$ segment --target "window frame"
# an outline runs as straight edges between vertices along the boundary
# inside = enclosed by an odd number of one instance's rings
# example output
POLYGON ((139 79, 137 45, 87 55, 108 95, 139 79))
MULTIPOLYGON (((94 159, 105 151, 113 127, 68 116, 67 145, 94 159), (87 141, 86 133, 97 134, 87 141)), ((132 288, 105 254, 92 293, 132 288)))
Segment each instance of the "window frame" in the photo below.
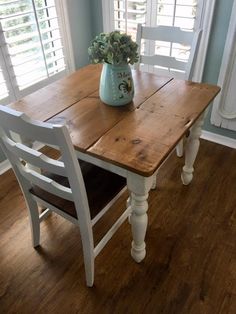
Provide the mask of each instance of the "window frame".
POLYGON ((75 70, 75 61, 71 36, 71 32, 68 13, 68 5, 67 1, 63 0, 55 0, 55 5, 57 12, 57 17, 60 31, 61 35, 61 39, 63 47, 64 57, 66 66, 65 70, 40 81, 24 89, 19 90, 18 85, 10 71, 11 71, 11 61, 8 56, 8 52, 5 46, 4 50, 4 44, 5 40, 1 40, 3 34, 0 23, 0 66, 4 74, 4 78, 6 82, 9 94, 6 98, 0 99, 0 104, 5 105, 15 101, 45 86, 61 78, 75 70))
MULTIPOLYGON (((207 53, 208 44, 210 36, 211 26, 212 24, 216 0, 199 0, 201 7, 201 12, 197 12, 197 26, 203 30, 202 36, 197 57, 195 64, 193 76, 193 81, 200 82, 202 81, 203 72, 207 53)), ((114 30, 114 1, 108 0, 102 0, 103 25, 103 32, 110 32, 114 30)), ((153 22, 155 17, 154 16, 156 13, 156 0, 152 0, 147 0, 147 11, 149 14, 149 21, 146 22, 149 27, 153 22), (152 1, 154 2, 154 6, 150 7, 152 1)))

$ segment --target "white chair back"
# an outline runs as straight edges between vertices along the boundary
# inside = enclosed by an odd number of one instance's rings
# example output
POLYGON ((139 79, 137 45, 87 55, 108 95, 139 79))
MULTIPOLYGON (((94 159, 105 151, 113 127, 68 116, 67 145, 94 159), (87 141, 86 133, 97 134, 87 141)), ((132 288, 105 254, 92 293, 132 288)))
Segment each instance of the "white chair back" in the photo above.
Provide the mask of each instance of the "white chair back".
POLYGON ((88 212, 88 203, 83 178, 79 164, 75 154, 68 130, 64 125, 54 125, 42 122, 34 121, 30 119, 23 113, 11 109, 5 106, 0 106, 0 127, 1 133, 0 142, 7 157, 13 166, 15 172, 17 172, 17 176, 21 184, 27 180, 29 187, 35 185, 53 194, 76 203, 78 219, 82 212, 88 212), (34 149, 27 146, 28 143, 35 141, 55 147, 59 150, 61 156, 60 161, 50 158, 34 149), (71 187, 63 186, 43 175, 44 170, 48 171, 51 173, 67 177, 71 187), (14 134, 20 135, 21 143, 14 141, 14 134), (35 167, 38 171, 33 170, 35 167))
MULTIPOLYGON (((64 125, 54 125, 42 122, 34 121, 29 118, 23 113, 11 109, 5 106, 0 106, 0 144, 6 156, 9 160, 15 173, 25 198, 29 212, 30 218, 33 246, 35 247, 39 245, 40 237, 40 223, 50 210, 54 211, 75 224, 79 225, 83 249, 87 285, 92 287, 94 279, 94 260, 118 228, 123 223, 130 213, 130 208, 127 208, 110 229, 94 248, 94 244, 92 227, 105 213, 124 190, 125 186, 125 181, 123 178, 116 195, 111 201, 110 195, 106 194, 107 201, 104 206, 92 219, 90 212, 89 203, 81 168, 74 149, 67 127, 64 125), (35 187, 44 191, 67 201, 75 207, 76 211, 76 215, 74 216, 42 197, 34 193, 35 187), (60 160, 53 159, 38 151, 28 146, 29 143, 36 141, 56 148, 60 153, 60 160), (68 179, 69 186, 60 184, 51 178, 56 176, 68 179), (49 207, 39 216, 38 204, 49 207), (21 142, 15 138, 20 136, 21 142)), ((93 169, 99 169, 95 165, 93 169)), ((112 182, 107 182, 111 186, 112 182)), ((113 174, 114 176, 119 177, 118 175, 113 174)))
POLYGON ((181 71, 185 73, 184 78, 188 80, 192 80, 194 65, 201 36, 202 30, 198 30, 194 32, 188 31, 183 30, 178 27, 166 26, 149 27, 138 24, 137 33, 137 42, 139 46, 139 51, 140 57, 139 62, 134 66, 137 70, 140 66, 140 64, 145 64, 155 66, 165 67, 169 69, 177 70, 181 71), (187 62, 185 61, 176 59, 175 57, 155 54, 153 55, 141 55, 141 43, 142 39, 146 40, 155 41, 161 41, 171 43, 171 44, 176 43, 183 45, 190 46, 190 55, 187 62))

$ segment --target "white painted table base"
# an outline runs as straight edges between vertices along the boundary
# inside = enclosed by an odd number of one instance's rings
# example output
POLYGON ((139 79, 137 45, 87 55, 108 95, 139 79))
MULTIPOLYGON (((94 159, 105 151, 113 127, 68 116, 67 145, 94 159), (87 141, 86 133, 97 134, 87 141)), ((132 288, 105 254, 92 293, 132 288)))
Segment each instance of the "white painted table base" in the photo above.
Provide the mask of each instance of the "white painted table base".
MULTIPOLYGON (((156 177, 157 173, 150 177, 143 177, 134 173, 126 172, 128 190, 130 191, 130 197, 127 201, 127 206, 131 205, 131 213, 130 220, 132 232, 133 239, 131 249, 131 255, 135 261, 139 263, 145 258, 146 254, 146 249, 145 238, 147 229, 148 219, 147 211, 148 209, 148 197, 150 189, 156 189, 156 177)), ((204 113, 196 122, 192 127, 188 138, 186 142, 185 151, 185 165, 181 174, 182 182, 186 185, 190 183, 193 177, 193 165, 197 155, 199 147, 199 140, 201 133, 201 127, 203 123, 204 113)), ((105 163, 101 162, 100 166, 107 168, 105 163)), ((115 172, 112 165, 109 165, 110 170, 115 172)), ((27 143, 29 147, 30 147, 30 143, 27 143)), ((93 160, 89 160, 90 162, 93 160)))
POLYGON ((200 143, 199 139, 201 135, 201 128, 203 124, 204 117, 203 113, 200 117, 191 128, 189 137, 187 139, 185 146, 185 164, 182 171, 181 178, 184 185, 188 185, 192 181, 193 177, 194 168, 193 167, 197 154, 199 149, 200 143))
MULTIPOLYGON (((144 259, 146 254, 146 250, 145 237, 147 228, 148 220, 147 209, 148 211, 148 197, 150 189, 156 188, 156 173, 151 177, 148 178, 137 175, 133 173, 128 173, 127 179, 127 183, 131 196, 128 201, 129 205, 131 197, 131 214, 130 221, 132 230, 132 234, 133 238, 131 250, 131 255, 135 261, 139 263, 144 259)), ((200 143, 199 139, 201 135, 201 128, 203 124, 204 116, 203 113, 200 117, 192 127, 190 131, 190 134, 186 142, 185 151, 185 164, 181 175, 182 181, 184 185, 188 185, 192 181, 194 168, 193 167, 199 148, 200 143)))
POLYGON ((146 254, 146 250, 145 237, 147 228, 148 218, 147 214, 148 206, 148 195, 153 183, 153 177, 146 178, 133 173, 128 173, 127 182, 128 189, 131 193, 131 215, 130 220, 133 238, 131 250, 131 255, 135 261, 139 263, 145 258, 146 254))

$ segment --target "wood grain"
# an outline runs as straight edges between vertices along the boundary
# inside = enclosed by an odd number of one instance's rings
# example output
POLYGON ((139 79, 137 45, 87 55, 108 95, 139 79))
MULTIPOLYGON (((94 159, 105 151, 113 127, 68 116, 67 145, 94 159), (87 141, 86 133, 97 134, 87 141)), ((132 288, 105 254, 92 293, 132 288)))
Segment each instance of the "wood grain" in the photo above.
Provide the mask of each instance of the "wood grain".
MULTIPOLYGON (((134 83, 134 87, 135 91, 133 102, 129 105, 125 107, 130 107, 130 110, 133 110, 138 107, 146 100, 165 85, 173 79, 171 78, 159 76, 149 73, 132 70, 132 74, 134 83)), ((88 96, 90 97, 94 97, 99 99, 99 91, 98 90, 95 92, 88 96)))
POLYGON ((10 105, 11 107, 24 112, 34 119, 47 120, 52 123, 66 123, 69 128, 73 143, 77 150, 90 153, 97 157, 144 176, 152 175, 169 153, 218 93, 220 89, 219 87, 161 77, 148 73, 133 70, 135 93, 134 101, 130 104, 122 107, 113 107, 103 104, 99 98, 98 89, 101 66, 97 65, 89 65, 66 78, 58 81, 28 96, 20 101, 10 105))
POLYGON ((175 146, 219 91, 220 87, 177 80, 172 80, 140 106, 140 108, 128 114, 124 118, 98 140, 93 146, 88 149, 88 153, 100 158, 144 176, 149 176, 154 173, 175 146))
POLYGON ((89 65, 85 67, 64 78, 53 83, 35 92, 16 102, 9 105, 12 108, 24 112, 33 119, 38 120, 44 121, 50 118, 56 114, 62 111, 97 90, 99 84, 101 68, 101 65, 89 65))
POLYGON ((48 120, 49 123, 57 124, 66 123, 70 133, 74 146, 79 150, 84 151, 99 139, 103 134, 109 130, 126 115, 128 110, 126 106, 118 107, 117 108, 105 105, 99 99, 95 98, 85 98, 59 114, 48 120))
POLYGON ((128 115, 97 141, 93 146, 88 149, 89 153, 117 165, 124 167, 129 170, 145 176, 150 176, 162 162, 177 141, 176 134, 179 138, 183 133, 184 120, 179 118, 177 119, 173 119, 173 124, 167 127, 166 124, 165 118, 140 109, 128 115))
POLYGON ((98 96, 97 92, 92 94, 88 97, 76 103, 72 106, 47 121, 56 124, 65 123, 69 129, 72 140, 74 145, 78 150, 83 151, 87 150, 91 146, 108 131, 113 128, 116 124, 127 116, 128 112, 135 111, 136 107, 138 107, 151 95, 157 91, 171 80, 168 78, 160 77, 146 73, 142 73, 138 71, 134 71, 134 81, 137 91, 136 95, 133 102, 125 106, 115 107, 109 106, 103 103, 98 96))
POLYGON ((213 85, 206 84, 202 83, 196 83, 189 81, 180 80, 174 79, 165 86, 157 93, 156 93, 145 102, 141 106, 142 109, 147 110, 153 113, 164 114, 170 114, 170 116, 175 116, 185 118, 191 121, 195 121, 220 91, 220 87, 213 85))
MULTIPOLYGON (((183 161, 173 154, 159 171, 157 179, 157 190, 151 192, 149 200, 149 225, 146 240, 148 253, 143 263, 137 265, 130 256, 130 226, 128 222, 123 225, 96 260, 95 285, 92 289, 85 287, 85 280, 79 229, 56 215, 49 216, 42 224, 42 244, 38 250, 32 249, 30 230, 26 207, 16 179, 11 170, 1 176, 0 187, 0 313, 30 313, 45 314, 76 313, 85 314, 92 313, 115 314, 125 313, 130 314, 136 313, 153 314, 236 314, 236 195, 235 191, 236 173, 236 151, 210 142, 202 141, 197 161, 194 180, 190 186, 183 186, 180 180, 180 171, 183 161)), ((112 208, 103 224, 97 226, 95 236, 99 239, 107 225, 112 222, 116 215, 125 205, 126 195, 112 208)))

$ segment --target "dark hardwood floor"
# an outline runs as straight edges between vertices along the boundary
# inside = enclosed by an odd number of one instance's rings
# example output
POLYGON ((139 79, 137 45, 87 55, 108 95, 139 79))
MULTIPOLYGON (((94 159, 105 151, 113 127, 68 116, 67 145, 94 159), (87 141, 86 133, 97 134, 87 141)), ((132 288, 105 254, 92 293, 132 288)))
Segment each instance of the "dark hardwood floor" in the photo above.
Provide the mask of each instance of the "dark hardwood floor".
MULTIPOLYGON (((95 284, 93 288, 86 288, 79 230, 73 225, 52 213, 41 225, 41 247, 36 250, 32 248, 29 224, 25 204, 13 172, 9 171, 0 177, 0 313, 66 313, 102 313, 111 313, 198 314, 221 314, 236 313, 236 150, 203 141, 195 166, 194 179, 190 186, 182 186, 180 179, 180 173, 183 160, 178 158, 173 154, 158 173, 158 188, 150 193, 149 222, 146 240, 147 246, 147 256, 142 263, 136 264, 130 256, 131 233, 128 222, 123 225, 102 252, 96 259, 95 284)), ((98 225, 95 231, 97 238, 101 235, 104 225, 108 223, 125 204, 126 195, 124 195, 113 208, 103 224, 98 225)))

